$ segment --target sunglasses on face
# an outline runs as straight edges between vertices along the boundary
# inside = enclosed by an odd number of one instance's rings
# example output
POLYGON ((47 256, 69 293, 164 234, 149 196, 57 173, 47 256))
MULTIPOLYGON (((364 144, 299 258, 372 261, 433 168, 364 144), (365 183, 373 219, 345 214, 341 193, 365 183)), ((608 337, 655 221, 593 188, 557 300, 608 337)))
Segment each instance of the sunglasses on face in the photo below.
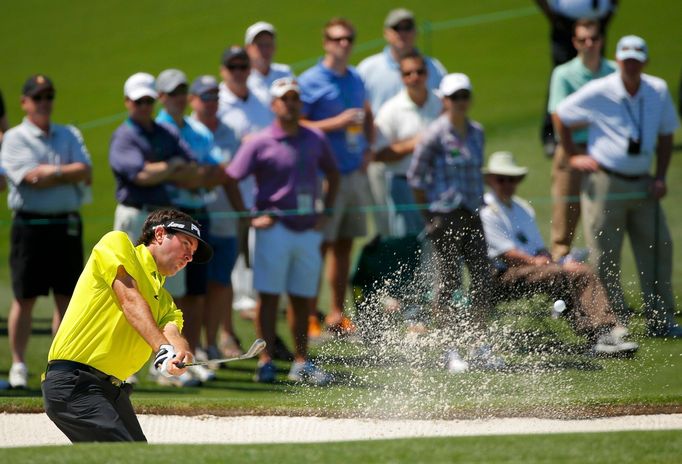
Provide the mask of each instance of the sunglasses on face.
POLYGON ((45 94, 39 94, 31 97, 31 99, 35 102, 40 102, 44 100, 47 101, 53 101, 55 97, 55 93, 47 93, 45 94))
POLYGON ((421 68, 414 70, 402 71, 401 73, 403 77, 408 77, 414 74, 419 75, 417 76, 422 76, 426 75, 426 69, 422 68, 421 68))
POLYGON ((449 96, 447 97, 452 101, 466 101, 470 100, 471 96, 471 92, 467 90, 460 90, 449 96))
POLYGON ((246 71, 250 69, 250 65, 246 64, 227 64, 227 69, 231 71, 237 71, 235 70, 242 71, 246 71))
POLYGON ((144 97, 134 101, 135 106, 152 105, 154 105, 155 101, 156 100, 150 97, 144 97))
POLYGON ((598 42, 597 41, 601 40, 601 35, 594 35, 589 37, 577 38, 576 36, 576 41, 581 44, 585 44, 589 39, 592 43, 598 42))
POLYGON ((219 97, 217 93, 206 93, 199 95, 200 100, 204 102, 211 102, 218 101, 219 97))
POLYGON ((183 96, 188 94, 188 90, 186 86, 182 85, 181 85, 172 91, 167 94, 172 97, 179 96, 183 96))
POLYGON ((346 41, 350 44, 354 43, 355 38, 353 35, 334 37, 332 37, 328 35, 327 34, 326 38, 329 42, 330 41, 337 43, 341 43, 342 41, 346 41))
POLYGON ((521 181, 521 177, 506 176, 500 175, 496 175, 495 178, 496 182, 500 184, 516 184, 520 182, 521 181))
POLYGON ((397 32, 409 32, 414 31, 415 27, 414 23, 410 22, 409 23, 399 24, 396 25, 390 28, 397 32))

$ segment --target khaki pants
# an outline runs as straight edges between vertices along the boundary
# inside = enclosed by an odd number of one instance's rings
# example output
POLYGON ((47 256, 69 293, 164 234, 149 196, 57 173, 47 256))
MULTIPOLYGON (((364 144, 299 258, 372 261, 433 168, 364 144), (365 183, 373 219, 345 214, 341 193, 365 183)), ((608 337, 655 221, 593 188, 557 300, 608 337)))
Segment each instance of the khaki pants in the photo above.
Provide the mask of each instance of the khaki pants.
MULTIPOLYGON (((552 217, 550 237, 551 247, 551 253, 554 260, 558 260, 569 253, 580 216, 580 192, 582 173, 571 168, 569 164, 569 158, 562 147, 558 144, 553 158, 552 173, 552 183, 551 192, 553 204, 552 209, 552 217)), ((587 149, 584 145, 578 145, 578 149, 583 152, 587 149)))
POLYGON ((581 197, 582 217, 586 242, 592 251, 591 256, 596 270, 605 287, 613 308, 616 312, 624 314, 625 304, 621 281, 621 251, 625 234, 629 235, 640 281, 645 311, 650 329, 656 330, 664 327, 674 308, 674 301, 671 282, 672 268, 672 242, 665 216, 658 202, 649 196, 649 190, 652 180, 649 176, 636 180, 626 180, 601 170, 584 176, 581 197))
POLYGON ((518 298, 527 297, 540 293, 544 293, 555 299, 565 299, 568 308, 567 315, 575 331, 580 334, 594 337, 599 333, 601 328, 616 326, 617 319, 609 304, 606 293, 599 279, 589 266, 581 265, 576 271, 569 271, 557 264, 551 263, 546 265, 527 265, 510 267, 499 275, 499 292, 507 298, 518 298))

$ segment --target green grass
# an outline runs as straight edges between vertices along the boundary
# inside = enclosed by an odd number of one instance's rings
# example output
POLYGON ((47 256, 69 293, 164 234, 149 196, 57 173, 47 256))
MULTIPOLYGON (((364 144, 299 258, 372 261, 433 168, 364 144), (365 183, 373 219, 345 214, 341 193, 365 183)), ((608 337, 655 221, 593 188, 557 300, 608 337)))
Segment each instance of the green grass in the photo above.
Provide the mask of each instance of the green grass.
POLYGON ((114 445, 106 444, 14 449, 2 450, 7 462, 57 463, 103 462, 114 463, 141 462, 149 463, 188 462, 220 463, 224 462, 255 463, 265 462, 290 463, 311 462, 340 463, 344 462, 381 463, 557 463, 667 463, 678 462, 682 447, 682 439, 678 431, 623 432, 617 433, 495 436, 489 437, 437 438, 311 444, 243 445, 114 445))
MULTIPOLYGON (((123 116, 122 85, 127 76, 141 69, 155 74, 168 67, 181 67, 191 78, 204 73, 217 73, 220 54, 225 45, 241 42, 246 26, 259 19, 271 20, 279 29, 278 61, 296 64, 299 73, 320 53, 320 29, 325 20, 334 15, 346 15, 356 23, 359 33, 355 62, 379 49, 382 20, 394 1, 307 2, 304 9, 295 2, 198 2, 166 1, 55 2, 26 1, 3 4, 3 63, 0 81, 12 125, 20 122, 19 91, 26 76, 39 71, 51 75, 57 86, 54 121, 80 124, 94 163, 94 204, 84 207, 86 252, 113 225, 114 184, 107 160, 109 138, 123 116)), ((344 381, 332 388, 317 390, 283 384, 264 386, 251 383, 254 362, 244 362, 219 374, 219 381, 205 388, 179 390, 158 388, 144 379, 133 399, 138 410, 233 413, 348 414, 437 417, 583 408, 625 405, 682 405, 681 343, 639 338, 643 348, 634 360, 596 360, 573 354, 522 353, 523 347, 515 347, 517 372, 488 375, 472 373, 461 378, 449 378, 434 364, 415 371, 403 362, 385 366, 351 366, 351 361, 364 362, 359 347, 343 343, 319 347, 313 351, 344 381)), ((537 136, 550 68, 547 21, 526 0, 446 1, 403 1, 422 21, 429 20, 435 29, 422 47, 441 60, 449 70, 467 72, 473 80, 476 100, 472 115, 486 127, 488 153, 502 149, 513 151, 530 172, 519 193, 533 202, 545 238, 549 230, 549 162, 544 158, 537 136), (494 20, 493 12, 513 12, 504 19, 494 20)), ((666 79, 676 100, 682 50, 682 37, 678 25, 682 4, 660 0, 631 0, 622 4, 609 32, 607 55, 612 56, 618 36, 634 32, 646 37, 652 54, 648 72, 666 79)), ((515 453, 480 455, 482 439, 396 441, 377 448, 390 456, 425 456, 417 451, 427 449, 438 462, 461 447, 465 456, 485 462, 508 458, 515 453), (392 454, 394 449, 414 454, 392 454)), ((50 336, 32 336, 27 360, 32 369, 29 392, 0 392, 0 410, 41 410, 38 374, 50 345, 50 336)), ((676 181, 682 175, 678 148, 671 164, 669 193, 663 203, 675 243, 682 243, 682 189, 676 181)), ((575 452, 604 462, 611 458, 609 450, 639 446, 622 433, 582 439, 575 452), (605 447, 590 444, 606 439, 605 447)), ((520 456, 546 447, 551 453, 567 450, 574 437, 537 437, 533 439, 496 438, 501 450, 515 442, 520 456)), ((321 456, 329 450, 357 449, 370 462, 381 456, 372 445, 316 445, 299 449, 321 456)), ((637 280, 630 251, 625 249, 623 279, 631 304, 638 305, 637 280)), ((0 266, 0 316, 5 319, 11 298, 8 266, 0 266)), ((297 447, 260 447, 239 448, 244 461, 265 451, 297 456, 297 447)), ((653 456, 670 435, 661 433, 640 442, 647 449, 627 462, 638 462, 637 456, 653 456)), ((0 337, 0 378, 5 376, 10 364, 6 336, 0 337)), ((9 211, 4 206, 0 210, 0 243, 9 243, 9 211)), ((34 316, 46 319, 51 313, 51 302, 41 299, 34 316)), ((251 324, 238 320, 238 331, 245 341, 254 337, 251 324)), ((221 448, 195 447, 189 451, 213 453, 206 460, 220 456, 221 448)), ((682 271, 678 266, 674 272, 675 293, 682 294, 682 271)), ((409 352, 397 342, 390 359, 404 359, 409 352)), ((0 262, 7 262, 8 245, 0 246, 0 262)), ((96 448, 78 447, 68 452, 97 453, 96 448)), ((561 327, 549 327, 544 336, 562 332, 561 327)), ((674 263, 682 259, 681 247, 675 247, 674 263)), ((554 454, 528 454, 547 461, 554 454)), ((523 318, 510 325, 524 331, 523 318)), ((160 456, 168 447, 149 448, 160 456)), ((326 286, 322 295, 322 309, 328 300, 326 286)))

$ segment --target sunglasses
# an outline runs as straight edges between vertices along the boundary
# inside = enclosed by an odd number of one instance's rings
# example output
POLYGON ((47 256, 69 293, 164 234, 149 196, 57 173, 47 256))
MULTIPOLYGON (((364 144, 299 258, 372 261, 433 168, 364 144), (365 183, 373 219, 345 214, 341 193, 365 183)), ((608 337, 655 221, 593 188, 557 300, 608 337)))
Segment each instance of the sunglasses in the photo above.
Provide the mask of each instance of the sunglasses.
POLYGON ((582 38, 577 38, 576 36, 576 41, 581 44, 582 44, 586 43, 589 39, 592 43, 594 43, 602 39, 601 35, 595 35, 591 36, 582 38))
POLYGON ((408 77, 414 74, 419 75, 417 76, 422 76, 426 75, 427 72, 425 68, 421 68, 414 70, 402 71, 401 73, 403 77, 408 77))
POLYGON ((400 24, 396 25, 390 28, 397 32, 410 32, 414 30, 415 28, 415 24, 411 22, 410 23, 400 24))
POLYGON ((219 96, 217 93, 213 93, 209 92, 210 93, 206 93, 199 95, 200 100, 206 102, 212 102, 217 101, 219 100, 219 96))
POLYGON ((228 70, 233 71, 237 70, 242 71, 246 71, 250 69, 250 65, 246 64, 229 64, 226 66, 228 70))
POLYGON ((300 96, 297 94, 293 94, 291 95, 285 95, 281 97, 279 97, 282 101, 286 103, 289 102, 299 102, 300 100, 300 96))
POLYGON ((354 42, 355 38, 353 35, 344 36, 336 37, 332 37, 328 35, 327 34, 326 39, 329 41, 339 43, 343 41, 347 41, 350 45, 354 42))
POLYGON ((183 96, 188 94, 188 89, 185 85, 181 85, 172 91, 168 93, 168 96, 174 97, 177 96, 183 96))
POLYGON ((156 100, 150 97, 144 97, 134 101, 135 106, 152 105, 154 105, 155 101, 156 100))
POLYGON ((494 177, 497 183, 502 184, 508 183, 511 184, 516 184, 520 182, 522 178, 521 177, 505 176, 501 175, 497 175, 494 177))
POLYGON ((40 94, 30 97, 34 102, 40 102, 44 100, 49 101, 53 101, 55 97, 55 93, 49 93, 45 94, 40 94))
POLYGON ((460 90, 449 96, 447 97, 452 101, 467 101, 471 99, 471 92, 467 90, 460 90))

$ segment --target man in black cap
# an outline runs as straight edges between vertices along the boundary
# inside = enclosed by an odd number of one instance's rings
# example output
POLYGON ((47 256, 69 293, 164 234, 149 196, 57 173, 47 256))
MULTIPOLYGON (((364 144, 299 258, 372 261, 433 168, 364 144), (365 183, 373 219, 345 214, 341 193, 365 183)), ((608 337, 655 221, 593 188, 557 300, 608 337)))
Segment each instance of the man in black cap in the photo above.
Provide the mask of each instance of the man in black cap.
POLYGON ((8 377, 12 387, 24 389, 27 385, 28 370, 23 360, 31 329, 31 312, 38 296, 47 295, 52 290, 56 305, 53 321, 53 332, 58 327, 83 266, 82 227, 79 210, 86 197, 87 185, 91 179, 91 161, 80 132, 74 127, 55 124, 51 122, 55 90, 53 83, 47 76, 39 74, 28 78, 23 87, 21 105, 26 115, 22 123, 8 131, 4 136, 1 159, 9 183, 8 206, 13 212, 10 251, 10 265, 14 297, 12 302, 8 320, 8 330, 13 363, 8 377))

